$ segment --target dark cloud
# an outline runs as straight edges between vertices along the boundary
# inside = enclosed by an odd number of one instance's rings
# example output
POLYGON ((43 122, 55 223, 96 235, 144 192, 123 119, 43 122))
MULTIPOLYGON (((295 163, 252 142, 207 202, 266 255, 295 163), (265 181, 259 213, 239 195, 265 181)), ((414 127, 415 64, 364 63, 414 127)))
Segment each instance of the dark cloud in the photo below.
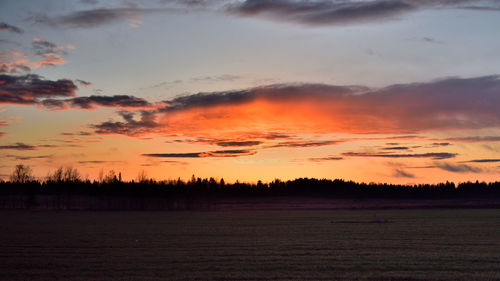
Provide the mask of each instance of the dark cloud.
POLYGON ((313 147, 330 145, 334 145, 339 143, 342 141, 287 141, 285 142, 281 142, 277 144, 268 146, 270 148, 289 147, 295 148, 304 147, 313 147))
POLYGON ((437 160, 452 158, 453 158, 458 154, 452 153, 447 153, 443 152, 437 153, 431 153, 409 154, 397 154, 375 153, 355 152, 346 152, 341 154, 344 156, 363 157, 373 157, 396 158, 429 158, 437 160))
POLYGON ((63 136, 89 136, 94 135, 90 132, 82 131, 81 131, 74 133, 64 132, 59 135, 63 136))
POLYGON ((241 76, 226 74, 225 75, 213 76, 204 76, 192 78, 191 80, 195 82, 203 81, 208 82, 215 82, 234 81, 242 78, 241 76))
POLYGON ((306 98, 310 93, 312 97, 320 98, 337 97, 339 98, 354 94, 368 89, 364 87, 346 86, 339 86, 320 84, 278 84, 274 85, 258 87, 246 90, 231 91, 204 93, 203 92, 191 95, 177 97, 169 101, 164 101, 169 107, 165 107, 164 111, 171 111, 199 107, 239 104, 257 100, 258 99, 263 99, 279 101, 280 100, 288 100, 306 98))
POLYGON ((93 83, 82 80, 79 79, 75 80, 76 82, 85 87, 89 87, 93 85, 91 84, 93 83))
POLYGON ((263 143, 262 141, 219 141, 221 142, 217 142, 216 145, 224 147, 232 147, 249 146, 254 146, 259 145, 263 143))
POLYGON ((112 107, 147 107, 151 104, 144 99, 126 95, 102 96, 97 96, 93 95, 88 97, 78 97, 65 101, 72 106, 78 108, 85 109, 89 109, 93 108, 97 106, 112 107))
POLYGON ((312 162, 316 162, 331 161, 336 161, 345 159, 342 157, 334 156, 330 156, 328 157, 312 158, 307 159, 312 162))
POLYGON ((79 2, 83 3, 84 4, 91 5, 95 5, 99 3, 99 1, 97 0, 80 0, 79 2))
POLYGON ((468 142, 472 143, 479 142, 496 142, 500 141, 500 136, 472 136, 468 137, 462 137, 443 139, 447 141, 458 142, 468 142))
POLYGON ((247 156, 255 154, 256 152, 252 150, 218 150, 216 151, 203 152, 189 153, 158 153, 142 154, 142 156, 152 157, 169 158, 194 158, 217 157, 232 157, 247 156))
MULTIPOLYGON (((357 23, 372 22, 389 19, 393 19, 405 13, 422 9, 432 9, 455 8, 483 10, 498 10, 500 7, 495 1, 486 1, 483 6, 466 6, 463 4, 478 2, 467 0, 440 0, 436 1, 418 0, 371 0, 367 1, 351 0, 340 1, 326 0, 311 1, 307 0, 246 0, 228 4, 226 8, 226 12, 240 16, 253 17, 261 17, 273 20, 292 22, 308 25, 340 25, 357 23)), ((423 37, 424 41, 435 43, 436 41, 430 37, 423 37)))
POLYGON ((57 44, 48 41, 35 38, 32 42, 32 47, 35 52, 36 56, 46 56, 50 54, 55 54, 57 53, 66 54, 66 53, 63 49, 59 48, 57 44))
POLYGON ((500 159, 477 159, 475 160, 462 161, 458 163, 493 163, 500 162, 500 159))
POLYGON ((11 158, 17 160, 24 160, 22 161, 37 159, 46 159, 52 157, 52 155, 47 155, 31 156, 27 156, 13 155, 7 154, 9 155, 5 155, 6 157, 11 158))
POLYGON ((442 42, 432 37, 422 37, 421 40, 427 43, 437 44, 441 44, 442 42))
POLYGON ((399 178, 415 178, 415 175, 403 170, 403 169, 398 168, 394 170, 393 176, 399 178))
POLYGON ((407 150, 411 148, 404 146, 393 146, 395 147, 391 147, 381 148, 384 150, 407 150))
POLYGON ((7 145, 0 145, 0 150, 11 150, 9 149, 16 150, 35 150, 36 148, 35 146, 29 145, 19 142, 18 143, 7 145))
POLYGON ((436 147, 439 146, 448 146, 452 144, 448 142, 436 142, 431 144, 433 145, 432 146, 436 147))
POLYGON ((444 162, 446 163, 436 163, 434 167, 439 168, 446 171, 458 173, 480 173, 484 171, 483 169, 464 164, 456 164, 448 163, 444 162))
POLYGON ((272 19, 294 22, 310 25, 324 25, 345 24, 391 18, 402 13, 414 10, 415 7, 403 1, 382 0, 376 1, 329 1, 325 0, 321 1, 291 0, 246 0, 246 1, 228 5, 227 12, 243 16, 260 16, 272 19))
POLYGON ((137 7, 137 5, 129 5, 129 7, 119 8, 100 8, 74 12, 66 15, 55 17, 50 17, 46 15, 40 14, 31 18, 36 22, 53 26, 64 26, 74 28, 94 28, 110 24, 125 21, 129 21, 130 26, 137 26, 140 22, 141 17, 147 14, 162 13, 173 11, 178 11, 178 9, 170 8, 149 9, 137 7))
POLYGON ((4 75, 0 75, 0 104, 4 103, 11 104, 33 104, 38 103, 39 99, 53 97, 67 97, 74 96, 75 92, 77 89, 76 85, 70 80, 66 79, 62 79, 55 81, 45 79, 40 76, 33 74, 19 76, 15 76, 3 74, 4 75))
POLYGON ((149 112, 142 111, 140 120, 134 120, 135 113, 127 112, 120 112, 120 114, 125 121, 126 122, 116 122, 110 121, 92 125, 90 127, 95 129, 95 133, 100 134, 117 134, 133 136, 139 136, 150 133, 154 132, 154 129, 160 125, 156 123, 154 114, 149 112))
POLYGON ((55 110, 60 110, 69 108, 86 109, 84 110, 94 109, 98 107, 130 108, 134 108, 141 109, 152 105, 144 99, 126 95, 100 96, 93 95, 86 97, 79 97, 68 99, 46 99, 41 101, 40 104, 44 107, 48 109, 55 110))
POLYGON ((203 153, 199 152, 200 153, 158 153, 142 154, 142 156, 152 157, 171 158, 200 158, 203 153))
POLYGON ((25 32, 24 31, 16 26, 10 25, 4 22, 0 22, 0 30, 4 30, 9 31, 15 33, 21 34, 25 32))
MULTIPOLYGON (((280 122, 283 118, 287 125, 275 124, 269 129, 274 131, 276 127, 286 127, 288 131, 295 129, 294 133, 315 133, 320 130, 327 133, 360 133, 401 134, 401 136, 382 138, 386 140, 423 138, 412 134, 419 132, 455 129, 479 129, 499 127, 500 119, 498 112, 500 105, 500 76, 485 76, 473 78, 450 78, 423 83, 398 84, 379 89, 371 89, 361 86, 342 86, 319 84, 281 84, 258 87, 244 90, 204 93, 182 96, 163 102, 164 106, 147 112, 164 120, 160 126, 139 126, 142 133, 175 130, 180 132, 188 127, 192 130, 209 128, 216 125, 222 120, 241 121, 238 125, 256 119, 262 122, 280 122), (245 115, 231 110, 231 106, 250 105, 256 101, 268 103, 271 107, 252 108, 252 115, 245 115), (258 119, 259 110, 268 117, 264 120, 258 119), (183 117, 182 112, 197 108, 183 117), (220 108, 216 114, 208 111, 214 108, 220 108), (169 121, 169 116, 175 115, 180 117, 169 121), (302 127, 295 128, 298 120, 302 127), (276 112, 266 112, 266 110, 276 110, 276 112), (307 112, 301 112, 307 106, 307 112)), ((126 122, 106 122, 107 132, 124 133, 131 135, 131 130, 139 125, 133 119, 130 125, 126 122)), ((436 142, 473 141, 500 141, 500 137, 489 137, 469 137, 432 140, 436 142)), ((283 132, 278 131, 276 137, 283 132)))
POLYGON ((78 161, 79 164, 101 164, 106 163, 113 162, 115 161, 110 161, 94 160, 89 160, 87 161, 78 161))

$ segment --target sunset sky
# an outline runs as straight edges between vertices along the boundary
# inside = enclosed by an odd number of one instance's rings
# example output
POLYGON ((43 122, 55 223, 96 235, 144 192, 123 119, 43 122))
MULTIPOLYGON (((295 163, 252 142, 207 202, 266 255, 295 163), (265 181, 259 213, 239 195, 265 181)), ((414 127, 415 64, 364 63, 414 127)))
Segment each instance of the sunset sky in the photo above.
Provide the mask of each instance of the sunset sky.
POLYGON ((500 168, 500 1, 430 0, 274 0, 207 0, 103 1, 99 0, 61 1, 3 0, 0 5, 0 177, 6 180, 16 164, 30 165, 36 176, 41 178, 61 166, 78 168, 84 178, 95 179, 101 170, 121 172, 126 180, 134 179, 142 169, 155 179, 188 179, 192 176, 223 178, 227 181, 285 180, 299 177, 340 178, 362 182, 433 183, 447 181, 497 181, 500 168))

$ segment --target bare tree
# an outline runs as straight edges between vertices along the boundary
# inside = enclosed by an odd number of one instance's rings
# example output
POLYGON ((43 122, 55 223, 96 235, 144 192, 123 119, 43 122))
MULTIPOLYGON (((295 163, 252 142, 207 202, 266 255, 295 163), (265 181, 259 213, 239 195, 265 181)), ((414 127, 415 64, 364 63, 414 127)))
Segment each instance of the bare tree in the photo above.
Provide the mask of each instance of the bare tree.
POLYGON ((76 182, 80 180, 80 174, 76 168, 68 167, 67 167, 64 172, 64 181, 72 182, 76 182))
POLYGON ((139 182, 142 183, 148 181, 148 179, 147 174, 145 170, 141 170, 138 174, 136 179, 138 183, 139 182))
POLYGON ((51 174, 50 172, 47 176, 47 181, 57 182, 61 182, 63 179, 63 168, 61 167, 55 171, 51 174))
POLYGON ((33 180, 32 170, 29 166, 21 164, 17 164, 13 172, 10 176, 10 180, 13 182, 20 183, 25 183, 30 181, 33 180))
POLYGON ((106 183, 110 183, 115 182, 117 181, 117 177, 115 172, 114 170, 110 170, 107 174, 106 176, 105 174, 104 181, 106 183))

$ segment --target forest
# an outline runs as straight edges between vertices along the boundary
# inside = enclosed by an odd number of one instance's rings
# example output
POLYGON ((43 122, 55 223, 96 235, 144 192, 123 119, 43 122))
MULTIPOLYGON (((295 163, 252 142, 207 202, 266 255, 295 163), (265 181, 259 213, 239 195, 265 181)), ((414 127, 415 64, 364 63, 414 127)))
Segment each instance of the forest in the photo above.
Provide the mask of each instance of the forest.
POLYGON ((101 173, 96 180, 83 179, 77 169, 69 167, 58 169, 43 179, 35 179, 29 166, 17 165, 7 181, 0 181, 0 208, 7 209, 31 208, 52 209, 143 209, 147 210, 210 209, 217 200, 232 198, 254 199, 259 198, 310 198, 356 200, 382 199, 387 200, 470 200, 477 199, 500 200, 500 182, 475 182, 427 184, 404 185, 381 183, 361 183, 339 179, 300 178, 284 181, 277 179, 270 182, 257 181, 256 183, 241 182, 227 183, 222 179, 193 177, 188 181, 178 180, 156 180, 148 178, 145 171, 141 171, 135 180, 123 181, 120 173, 117 174, 112 170, 105 174, 101 173))

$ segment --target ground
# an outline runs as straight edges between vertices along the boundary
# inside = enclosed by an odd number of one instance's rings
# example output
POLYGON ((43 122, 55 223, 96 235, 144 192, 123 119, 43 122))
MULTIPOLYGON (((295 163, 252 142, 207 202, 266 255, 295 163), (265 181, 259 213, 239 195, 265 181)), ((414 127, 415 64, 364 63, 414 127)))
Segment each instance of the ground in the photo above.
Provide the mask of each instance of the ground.
POLYGON ((476 280, 500 280, 500 209, 414 209, 410 210, 354 210, 238 211, 196 212, 189 211, 171 212, 12 211, 0 211, 0 279, 5 280, 239 280, 476 280))

